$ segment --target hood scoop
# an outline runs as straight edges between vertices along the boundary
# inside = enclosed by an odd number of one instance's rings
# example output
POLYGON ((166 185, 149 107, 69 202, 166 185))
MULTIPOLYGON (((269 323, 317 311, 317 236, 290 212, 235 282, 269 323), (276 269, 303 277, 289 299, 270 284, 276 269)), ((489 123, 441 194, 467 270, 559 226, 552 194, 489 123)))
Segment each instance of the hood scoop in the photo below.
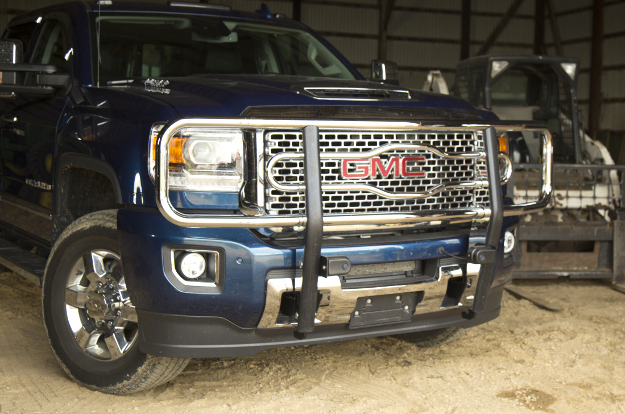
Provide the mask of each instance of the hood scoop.
POLYGON ((330 100, 343 100, 366 101, 378 101, 382 100, 397 101, 411 100, 412 96, 408 90, 375 88, 361 88, 339 87, 304 87, 303 91, 317 99, 330 100))

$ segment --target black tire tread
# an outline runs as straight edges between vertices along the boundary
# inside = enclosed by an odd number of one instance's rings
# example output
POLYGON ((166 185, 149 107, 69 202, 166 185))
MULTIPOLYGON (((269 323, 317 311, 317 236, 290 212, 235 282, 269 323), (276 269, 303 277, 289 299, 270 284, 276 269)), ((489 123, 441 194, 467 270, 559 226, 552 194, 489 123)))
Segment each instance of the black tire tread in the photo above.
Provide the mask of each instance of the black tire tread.
POLYGON ((169 381, 178 375, 186 367, 190 360, 185 358, 156 357, 158 356, 147 355, 147 358, 144 364, 136 374, 127 380, 109 387, 98 387, 83 383, 70 376, 74 380, 83 386, 92 390, 115 395, 124 395, 156 387, 169 381))
POLYGON ((456 340, 467 334, 470 328, 465 328, 454 326, 455 327, 444 328, 430 331, 409 333, 408 334, 394 335, 393 337, 400 340, 411 343, 420 348, 429 348, 439 346, 456 340))

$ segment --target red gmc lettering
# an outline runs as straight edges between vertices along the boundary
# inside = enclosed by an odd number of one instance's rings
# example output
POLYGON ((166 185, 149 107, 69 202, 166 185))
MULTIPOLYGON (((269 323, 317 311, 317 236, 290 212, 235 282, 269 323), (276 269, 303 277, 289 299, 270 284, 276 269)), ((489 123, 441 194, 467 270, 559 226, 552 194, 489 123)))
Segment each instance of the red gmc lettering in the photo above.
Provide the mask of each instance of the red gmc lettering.
POLYGON ((371 161, 371 176, 376 177, 379 170, 381 175, 384 178, 388 178, 390 175, 392 170, 394 170, 396 178, 399 174, 399 158, 392 157, 389 161, 385 169, 383 162, 380 158, 373 158, 371 161))
POLYGON ((396 157, 391 157, 386 165, 378 156, 370 160, 356 159, 343 159, 341 166, 341 174, 343 178, 362 178, 377 177, 378 173, 382 178, 390 178, 392 173, 394 178, 405 177, 421 177, 425 176, 425 172, 409 172, 407 162, 421 162, 425 161, 425 157, 408 157, 404 158, 396 157), (349 172, 350 163, 354 163, 355 172, 349 172))
POLYGON ((420 177, 425 176, 425 172, 408 172, 407 169, 407 163, 411 161, 421 162, 425 161, 425 157, 409 157, 405 158, 402 158, 401 167, 401 172, 402 176, 407 177, 420 177))
POLYGON ((368 160, 354 159, 342 159, 342 168, 341 173, 344 178, 366 178, 370 176, 370 172, 369 165, 363 165, 362 162, 368 160), (348 163, 352 162, 356 163, 359 162, 362 164, 354 164, 357 172, 351 173, 348 172, 348 163))

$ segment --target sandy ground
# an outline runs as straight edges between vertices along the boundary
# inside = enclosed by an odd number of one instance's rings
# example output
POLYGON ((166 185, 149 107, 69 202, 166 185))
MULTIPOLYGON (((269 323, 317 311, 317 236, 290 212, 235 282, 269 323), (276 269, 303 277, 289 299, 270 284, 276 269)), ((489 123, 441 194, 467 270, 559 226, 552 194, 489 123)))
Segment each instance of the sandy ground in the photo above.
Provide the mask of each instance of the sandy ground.
POLYGON ((515 283, 532 293, 560 301, 567 309, 558 313, 545 310, 505 293, 502 314, 497 320, 473 329, 459 341, 431 349, 422 349, 392 338, 376 338, 332 344, 266 351, 253 357, 193 360, 182 374, 170 383, 149 391, 121 397, 106 395, 81 388, 67 378, 54 359, 48 345, 40 317, 40 296, 38 288, 13 273, 0 273, 0 413, 124 413, 128 412, 171 413, 522 413, 530 412, 565 413, 625 413, 625 296, 600 282, 515 283))

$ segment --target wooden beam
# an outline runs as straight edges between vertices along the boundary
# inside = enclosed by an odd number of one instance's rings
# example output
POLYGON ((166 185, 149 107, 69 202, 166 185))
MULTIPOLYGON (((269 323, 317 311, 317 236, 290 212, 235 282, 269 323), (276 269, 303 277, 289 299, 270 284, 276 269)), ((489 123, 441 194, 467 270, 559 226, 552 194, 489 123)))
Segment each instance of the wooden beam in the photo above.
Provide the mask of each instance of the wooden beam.
MULTIPOLYGON (((566 40, 561 42, 562 45, 578 44, 579 43, 592 42, 592 36, 590 37, 586 37, 566 40)), ((625 31, 620 31, 622 32, 615 32, 611 33, 603 34, 603 39, 615 38, 620 37, 625 37, 625 31)), ((552 46, 556 45, 553 42, 552 44, 548 44, 547 46, 552 46)))
POLYGON ((563 56, 564 54, 562 46, 561 36, 556 14, 553 4, 553 0, 546 0, 546 2, 551 28, 553 38, 556 49, 556 54, 559 56, 563 56))
POLYGON ((378 44, 378 59, 383 60, 387 60, 388 38, 388 22, 392 8, 392 1, 394 4, 394 0, 379 0, 379 21, 378 44))
MULTIPOLYGON (((587 11, 589 11, 593 10, 593 6, 591 5, 589 6, 585 6, 569 9, 556 14, 558 17, 571 14, 575 14, 587 11)), ((625 3, 625 0, 609 0, 604 2, 604 7, 611 6, 623 3, 625 3)))
POLYGON ((512 17, 518 8, 523 2, 525 0, 514 0, 505 14, 497 25, 493 30, 483 46, 480 49, 477 54, 478 56, 486 54, 493 45, 512 17))
POLYGON ((591 53, 590 91, 589 96, 589 134, 594 140, 600 127, 601 101, 601 90, 603 39, 603 19, 604 7, 603 0, 593 0, 592 46, 591 53))
POLYGON ((464 60, 470 58, 471 30, 470 26, 471 24, 471 0, 462 0, 461 35, 461 47, 460 60, 464 60))
POLYGON ((301 22, 301 20, 302 0, 291 0, 293 1, 292 5, 293 15, 293 19, 301 22))
MULTIPOLYGON (((611 71, 616 71, 625 70, 625 64, 618 64, 614 65, 604 65, 602 68, 602 72, 611 71)), ((588 73, 590 72, 590 68, 581 68, 579 73, 588 73)), ((604 102, 608 99, 610 98, 604 98, 604 102)), ((580 102, 582 101, 577 101, 580 102)))
POLYGON ((390 20, 391 15, 395 5, 395 0, 390 0, 390 2, 386 11, 386 12, 384 28, 388 33, 388 28, 390 20))
MULTIPOLYGON (((602 98, 601 100, 601 104, 602 104, 625 103, 625 97, 616 97, 612 98, 602 98)), ((578 104, 590 104, 590 99, 581 99, 583 100, 578 100, 578 104)))
MULTIPOLYGON (((303 3, 311 4, 357 8, 370 9, 379 9, 379 5, 374 3, 363 3, 349 2, 330 0, 303 0, 303 3)), ((393 9, 396 11, 400 11, 420 13, 444 14, 453 15, 461 15, 461 11, 457 10, 441 8, 406 6, 398 5, 393 9)), ((473 11, 472 16, 497 17, 501 18, 504 14, 496 12, 482 11, 473 11)), ((534 15, 524 14, 519 14, 514 16, 515 18, 526 19, 533 19, 534 15)), ((275 0, 274 1, 290 2, 293 0, 275 0)))
MULTIPOLYGON (((387 41, 408 41, 415 42, 438 43, 459 45, 461 42, 457 39, 449 39, 428 37, 408 36, 387 35, 387 41)), ((378 40, 378 34, 351 33, 346 32, 324 31, 318 31, 318 33, 324 37, 332 37, 332 36, 349 38, 364 39, 371 39, 378 40)), ((528 49, 532 48, 533 44, 529 43, 513 42, 496 42, 495 45, 504 47, 528 49)), ((482 45, 486 42, 474 40, 470 40, 470 45, 482 45)))
POLYGON ((533 53, 536 55, 542 55, 546 54, 544 45, 545 29, 545 5, 544 0, 535 0, 534 38, 534 44, 533 53))

